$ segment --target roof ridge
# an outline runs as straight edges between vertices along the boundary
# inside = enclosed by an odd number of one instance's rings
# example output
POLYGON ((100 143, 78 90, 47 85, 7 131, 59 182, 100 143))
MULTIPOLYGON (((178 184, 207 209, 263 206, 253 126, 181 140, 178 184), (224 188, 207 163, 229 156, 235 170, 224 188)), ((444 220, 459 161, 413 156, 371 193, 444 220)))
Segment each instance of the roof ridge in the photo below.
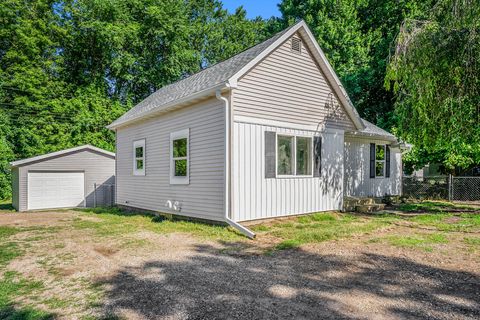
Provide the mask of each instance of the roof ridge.
POLYGON ((96 147, 90 144, 82 145, 70 148, 64 149, 43 154, 14 161, 10 162, 10 165, 14 167, 19 166, 33 162, 42 160, 57 156, 60 156, 71 152, 75 152, 80 151, 85 149, 89 149, 95 151, 111 156, 115 157, 115 153, 106 150, 98 147, 96 147))

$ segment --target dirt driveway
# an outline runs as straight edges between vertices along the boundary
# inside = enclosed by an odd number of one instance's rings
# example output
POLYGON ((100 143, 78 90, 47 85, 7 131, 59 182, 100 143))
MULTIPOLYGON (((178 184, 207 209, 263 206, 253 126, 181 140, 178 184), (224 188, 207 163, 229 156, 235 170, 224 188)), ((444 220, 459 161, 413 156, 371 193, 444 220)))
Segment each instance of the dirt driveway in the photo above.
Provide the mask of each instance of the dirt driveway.
POLYGON ((0 314, 17 316, 32 308, 40 310, 39 318, 91 319, 100 318, 153 319, 403 319, 478 319, 480 315, 480 257, 477 247, 466 246, 453 235, 448 243, 441 243, 431 251, 408 247, 399 247, 376 240, 394 233, 413 233, 410 227, 397 224, 342 239, 304 245, 290 250, 263 250, 271 243, 270 234, 253 241, 241 239, 204 238, 181 232, 159 232, 155 229, 126 227, 144 220, 126 217, 111 217, 112 227, 107 234, 98 224, 105 222, 97 216, 74 211, 19 214, 0 214, 0 228, 20 228, 8 237, 9 243, 14 243, 21 252, 5 266, 3 273, 15 271, 19 280, 42 282, 39 288, 15 296, 0 314))

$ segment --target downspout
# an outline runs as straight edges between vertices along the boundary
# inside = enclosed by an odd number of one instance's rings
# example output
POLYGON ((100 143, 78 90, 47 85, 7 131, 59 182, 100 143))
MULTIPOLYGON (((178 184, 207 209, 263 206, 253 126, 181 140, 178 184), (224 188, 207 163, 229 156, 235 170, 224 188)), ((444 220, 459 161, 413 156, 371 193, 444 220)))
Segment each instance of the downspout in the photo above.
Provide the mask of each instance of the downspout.
POLYGON ((255 238, 255 233, 250 230, 249 229, 230 219, 229 214, 230 210, 230 173, 231 175, 230 166, 230 109, 229 100, 221 95, 221 90, 217 88, 216 93, 216 98, 221 101, 225 102, 225 187, 224 194, 225 192, 224 204, 224 218, 225 222, 231 226, 239 231, 246 236, 251 239, 255 238))

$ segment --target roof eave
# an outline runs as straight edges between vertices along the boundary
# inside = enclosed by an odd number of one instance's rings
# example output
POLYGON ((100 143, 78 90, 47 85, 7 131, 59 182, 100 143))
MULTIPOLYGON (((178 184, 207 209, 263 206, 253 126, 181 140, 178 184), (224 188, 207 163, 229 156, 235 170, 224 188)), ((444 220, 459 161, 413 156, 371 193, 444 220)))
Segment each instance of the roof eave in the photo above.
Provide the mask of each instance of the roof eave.
POLYGON ((373 138, 375 139, 389 141, 394 142, 398 142, 398 140, 395 136, 391 135, 385 135, 370 133, 361 132, 357 131, 352 131, 354 132, 350 132, 346 133, 346 136, 355 137, 373 138))
POLYGON ((17 167, 25 165, 30 163, 47 159, 53 157, 60 156, 64 154, 75 152, 83 150, 90 150, 98 152, 106 155, 115 158, 115 153, 87 144, 88 145, 84 145, 76 147, 58 151, 45 154, 24 159, 10 162, 11 167, 17 167))
POLYGON ((108 129, 114 130, 120 127, 136 122, 153 115, 159 113, 162 111, 169 112, 165 109, 168 109, 177 105, 187 103, 194 100, 213 94, 218 90, 230 89, 236 87, 236 84, 232 84, 229 82, 223 83, 223 82, 214 86, 198 92, 180 99, 175 100, 157 107, 153 108, 146 112, 142 113, 137 116, 127 119, 123 121, 116 121, 105 127, 108 129))

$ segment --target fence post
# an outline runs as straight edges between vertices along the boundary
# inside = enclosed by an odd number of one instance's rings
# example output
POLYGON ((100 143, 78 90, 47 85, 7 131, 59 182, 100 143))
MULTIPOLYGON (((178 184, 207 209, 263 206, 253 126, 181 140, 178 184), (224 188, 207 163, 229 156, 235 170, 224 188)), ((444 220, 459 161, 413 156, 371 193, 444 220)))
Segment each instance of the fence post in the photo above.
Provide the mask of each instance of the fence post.
POLYGON ((448 199, 451 203, 452 200, 453 186, 453 184, 452 175, 450 174, 449 173, 448 190, 448 199))
POLYGON ((93 193, 94 199, 94 208, 96 208, 96 197, 97 185, 98 184, 94 183, 94 195, 93 193))

